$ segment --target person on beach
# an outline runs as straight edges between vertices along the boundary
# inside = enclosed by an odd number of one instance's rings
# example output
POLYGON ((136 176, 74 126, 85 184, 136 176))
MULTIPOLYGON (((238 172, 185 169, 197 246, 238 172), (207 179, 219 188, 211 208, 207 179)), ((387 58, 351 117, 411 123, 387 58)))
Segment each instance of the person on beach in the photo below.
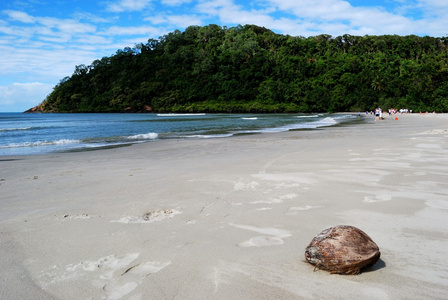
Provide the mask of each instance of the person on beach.
POLYGON ((380 108, 376 108, 375 111, 375 121, 381 120, 380 119, 380 108))

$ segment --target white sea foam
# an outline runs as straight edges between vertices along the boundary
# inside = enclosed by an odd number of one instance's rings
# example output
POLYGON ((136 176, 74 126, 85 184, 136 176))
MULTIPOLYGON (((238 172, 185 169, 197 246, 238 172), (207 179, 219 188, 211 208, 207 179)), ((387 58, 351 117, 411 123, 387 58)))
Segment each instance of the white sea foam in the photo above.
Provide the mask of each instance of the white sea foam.
POLYGON ((164 117, 168 117, 185 116, 198 116, 207 115, 204 113, 187 113, 183 114, 171 113, 166 114, 160 113, 161 114, 157 114, 157 116, 164 117))
POLYGON ((315 128, 328 126, 332 126, 337 124, 338 123, 334 118, 330 117, 329 117, 324 118, 324 119, 312 122, 308 122, 303 124, 299 124, 299 128, 315 128))
POLYGON ((55 141, 49 143, 51 144, 58 145, 70 144, 79 143, 80 143, 80 140, 70 139, 62 139, 60 140, 55 141))
POLYGON ((237 133, 243 134, 260 133, 267 133, 284 132, 289 130, 289 128, 287 127, 276 127, 274 128, 267 128, 255 130, 246 130, 238 131, 237 133))
POLYGON ((77 144, 81 142, 80 140, 70 139, 60 139, 62 140, 50 141, 40 141, 32 142, 14 143, 2 146, 0 146, 0 148, 4 149, 9 148, 17 148, 34 147, 47 146, 56 145, 60 145, 77 144))
POLYGON ((310 118, 319 117, 319 115, 307 115, 303 116, 295 116, 298 118, 310 118))
POLYGON ((158 138, 158 134, 156 133, 150 132, 152 133, 140 134, 129 136, 128 135, 127 139, 140 140, 147 140, 156 139, 158 138))
POLYGON ((32 128, 30 127, 25 127, 21 128, 6 128, 0 129, 0 132, 5 131, 18 131, 25 130, 29 130, 32 128))
POLYGON ((259 129, 257 130, 247 130, 237 132, 239 133, 247 133, 245 134, 252 133, 270 133, 283 132, 291 130, 304 129, 312 129, 321 127, 332 126, 338 124, 338 123, 334 118, 330 117, 323 118, 325 119, 310 122, 306 122, 287 125, 279 127, 259 129))
POLYGON ((313 129, 321 127, 332 126, 338 124, 338 123, 334 118, 330 117, 323 118, 325 119, 310 122, 306 122, 297 124, 290 125, 284 126, 290 130, 299 129, 313 129))
POLYGON ((354 115, 352 114, 340 114, 336 115, 334 115, 332 116, 336 119, 353 119, 358 118, 354 115))
POLYGON ((190 138, 198 138, 202 139, 213 138, 219 138, 230 137, 234 135, 231 133, 229 134, 223 134, 205 135, 188 135, 183 137, 190 138))
POLYGON ((241 119, 246 120, 256 120, 259 118, 255 117, 244 117, 241 119))

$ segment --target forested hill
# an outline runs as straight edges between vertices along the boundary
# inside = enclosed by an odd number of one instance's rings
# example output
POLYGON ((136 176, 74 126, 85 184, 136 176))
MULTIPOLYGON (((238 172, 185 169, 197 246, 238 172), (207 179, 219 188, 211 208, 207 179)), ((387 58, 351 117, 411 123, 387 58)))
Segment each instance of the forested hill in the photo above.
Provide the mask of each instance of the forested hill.
POLYGON ((386 108, 407 108, 417 111, 448 112, 448 38, 388 35, 380 36, 339 36, 321 35, 307 38, 276 34, 265 28, 249 25, 228 28, 215 25, 188 27, 184 32, 174 31, 156 40, 150 39, 147 43, 117 51, 114 55, 93 61, 89 66, 77 65, 72 76, 64 78, 35 110, 53 112, 258 112, 327 112, 371 110, 378 106, 386 108))

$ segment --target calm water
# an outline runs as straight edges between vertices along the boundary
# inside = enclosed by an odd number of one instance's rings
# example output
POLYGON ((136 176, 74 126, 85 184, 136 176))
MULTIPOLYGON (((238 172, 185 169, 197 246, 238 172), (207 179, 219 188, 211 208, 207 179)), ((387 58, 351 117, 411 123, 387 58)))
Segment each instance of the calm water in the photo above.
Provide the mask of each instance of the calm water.
POLYGON ((42 114, 0 113, 0 155, 22 155, 41 154, 55 152, 81 151, 146 142, 154 142, 165 139, 180 139, 223 138, 239 134, 254 134, 268 132, 279 132, 302 129, 311 129, 355 121, 356 117, 349 115, 299 114, 288 115, 228 114, 42 114))

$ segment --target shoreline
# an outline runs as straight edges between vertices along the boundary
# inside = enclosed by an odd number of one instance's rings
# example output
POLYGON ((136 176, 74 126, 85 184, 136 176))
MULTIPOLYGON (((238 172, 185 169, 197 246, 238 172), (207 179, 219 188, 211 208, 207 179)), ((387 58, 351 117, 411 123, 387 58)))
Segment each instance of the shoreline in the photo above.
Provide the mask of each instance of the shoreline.
POLYGON ((102 150, 110 148, 115 148, 139 143, 156 142, 167 139, 187 139, 222 138, 239 135, 247 135, 259 133, 288 131, 303 128, 314 128, 331 126, 339 122, 350 122, 354 117, 348 114, 338 115, 318 114, 314 115, 298 114, 284 115, 274 114, 266 115, 252 114, 250 118, 240 114, 173 114, 141 115, 103 114, 97 119, 90 114, 64 114, 63 116, 27 119, 21 116, 5 118, 4 129, 0 129, 4 139, 0 146, 0 156, 19 156, 102 150), (119 126, 110 126, 110 121, 114 124, 123 123, 119 126), (48 122, 49 126, 39 126, 43 122, 48 122), (58 126, 60 121, 68 126, 58 126))
POLYGON ((0 216, 0 268, 0 298, 11 299, 32 297, 74 299, 84 298, 133 299, 162 298, 273 299, 351 298, 382 299, 392 298, 423 299, 442 299, 446 296, 448 264, 442 260, 448 253, 447 219, 448 213, 448 186, 446 179, 448 168, 448 114, 408 114, 375 122, 373 117, 360 124, 316 129, 199 140, 168 140, 96 151, 0 157, 0 186, 2 193, 0 216), (304 261, 304 250, 314 236, 324 229, 339 224, 356 226, 367 233, 380 247, 381 257, 378 263, 358 276, 331 275, 324 271, 313 271, 314 267, 304 261))

